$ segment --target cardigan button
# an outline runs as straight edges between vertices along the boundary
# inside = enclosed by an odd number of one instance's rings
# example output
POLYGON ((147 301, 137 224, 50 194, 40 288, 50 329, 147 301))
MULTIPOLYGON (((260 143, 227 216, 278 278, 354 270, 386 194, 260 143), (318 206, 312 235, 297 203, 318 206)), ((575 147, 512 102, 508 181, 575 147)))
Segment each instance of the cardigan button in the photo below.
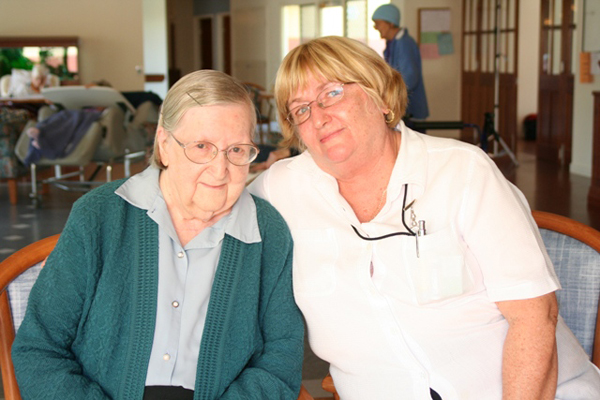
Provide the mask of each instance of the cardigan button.
POLYGON ((167 353, 163 355, 163 360, 168 361, 170 360, 170 355, 167 353))
POLYGON ((177 255, 178 258, 183 258, 184 256, 184 252, 182 251, 180 251, 177 255))
POLYGON ((174 301, 173 300, 172 305, 174 308, 178 308, 179 307, 179 303, 178 301, 174 301))

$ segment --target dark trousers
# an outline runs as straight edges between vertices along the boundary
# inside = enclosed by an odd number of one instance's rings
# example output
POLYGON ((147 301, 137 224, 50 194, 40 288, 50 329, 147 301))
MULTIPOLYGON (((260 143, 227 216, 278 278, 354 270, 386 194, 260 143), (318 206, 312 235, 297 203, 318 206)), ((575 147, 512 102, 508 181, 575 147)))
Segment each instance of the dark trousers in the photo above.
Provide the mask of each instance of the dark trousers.
POLYGON ((182 387, 166 386, 146 386, 143 399, 146 400, 192 400, 194 395, 194 391, 182 387))
MULTIPOLYGON (((146 386, 144 394, 144 400, 193 400, 194 391, 186 389, 181 387, 165 386, 146 386)), ((442 400, 439 394, 432 389, 430 389, 430 392, 432 400, 442 400)))

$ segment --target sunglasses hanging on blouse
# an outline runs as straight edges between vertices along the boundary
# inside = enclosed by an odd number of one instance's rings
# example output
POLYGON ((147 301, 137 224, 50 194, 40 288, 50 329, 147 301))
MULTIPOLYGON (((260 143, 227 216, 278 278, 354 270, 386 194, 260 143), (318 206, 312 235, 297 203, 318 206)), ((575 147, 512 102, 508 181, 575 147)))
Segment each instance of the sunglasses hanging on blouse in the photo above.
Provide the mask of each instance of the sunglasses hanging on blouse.
POLYGON ((396 232, 376 237, 367 237, 362 235, 354 225, 351 226, 355 233, 362 239, 368 241, 375 241, 385 239, 390 237, 403 235, 406 236, 414 236, 416 243, 416 253, 419 258, 419 237, 426 235, 425 221, 421 220, 417 221, 413 206, 415 200, 412 201, 406 206, 407 194, 407 184, 404 184, 404 192, 402 208, 402 223, 408 232, 396 232), (405 213, 409 208, 411 212, 411 227, 408 226, 405 220, 405 213), (412 230, 416 228, 416 232, 412 230))

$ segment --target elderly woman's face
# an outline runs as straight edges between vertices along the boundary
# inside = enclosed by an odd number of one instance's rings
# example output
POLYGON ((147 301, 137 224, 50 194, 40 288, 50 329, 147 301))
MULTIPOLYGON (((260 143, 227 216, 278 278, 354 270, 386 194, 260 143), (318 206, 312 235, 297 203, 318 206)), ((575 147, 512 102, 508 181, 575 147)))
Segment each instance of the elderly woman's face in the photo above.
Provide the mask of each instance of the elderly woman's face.
MULTIPOLYGON (((161 141, 160 149, 162 162, 167 168, 162 173, 165 177, 170 199, 184 216, 203 219, 208 215, 219 214, 228 211, 238 199, 244 189, 249 169, 249 165, 237 166, 227 160, 224 152, 219 152, 215 159, 205 164, 197 164, 190 161, 186 156, 183 148, 163 129, 156 138, 161 141)), ((191 108, 185 113, 178 126, 172 134, 179 142, 186 144, 195 141, 204 141, 212 143, 220 150, 224 150, 235 144, 251 144, 251 118, 249 106, 241 104, 229 104, 225 105, 201 106, 191 108)))
POLYGON ((389 40, 393 39, 396 33, 394 27, 394 25, 389 22, 381 20, 374 20, 374 29, 378 31, 380 34, 381 39, 389 40))

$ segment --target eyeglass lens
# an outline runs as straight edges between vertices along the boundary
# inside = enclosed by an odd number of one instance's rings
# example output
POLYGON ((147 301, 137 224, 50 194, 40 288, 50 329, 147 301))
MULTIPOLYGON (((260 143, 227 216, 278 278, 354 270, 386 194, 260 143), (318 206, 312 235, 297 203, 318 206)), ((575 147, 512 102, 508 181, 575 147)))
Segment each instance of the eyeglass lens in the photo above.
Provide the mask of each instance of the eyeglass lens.
MULTIPOLYGON (((219 149, 213 144, 209 142, 191 142, 193 143, 186 144, 184 150, 186 155, 192 162, 202 164, 208 163, 214 159, 219 152, 219 149)), ((258 152, 257 148, 249 144, 235 144, 224 150, 226 157, 232 164, 240 166, 249 164, 256 159, 258 152)))
POLYGON ((316 102, 320 108, 326 108, 338 103, 342 98, 344 93, 344 84, 337 84, 327 88, 321 92, 313 102, 298 106, 291 110, 287 118, 290 123, 294 125, 299 125, 308 120, 311 114, 311 103, 316 102))

